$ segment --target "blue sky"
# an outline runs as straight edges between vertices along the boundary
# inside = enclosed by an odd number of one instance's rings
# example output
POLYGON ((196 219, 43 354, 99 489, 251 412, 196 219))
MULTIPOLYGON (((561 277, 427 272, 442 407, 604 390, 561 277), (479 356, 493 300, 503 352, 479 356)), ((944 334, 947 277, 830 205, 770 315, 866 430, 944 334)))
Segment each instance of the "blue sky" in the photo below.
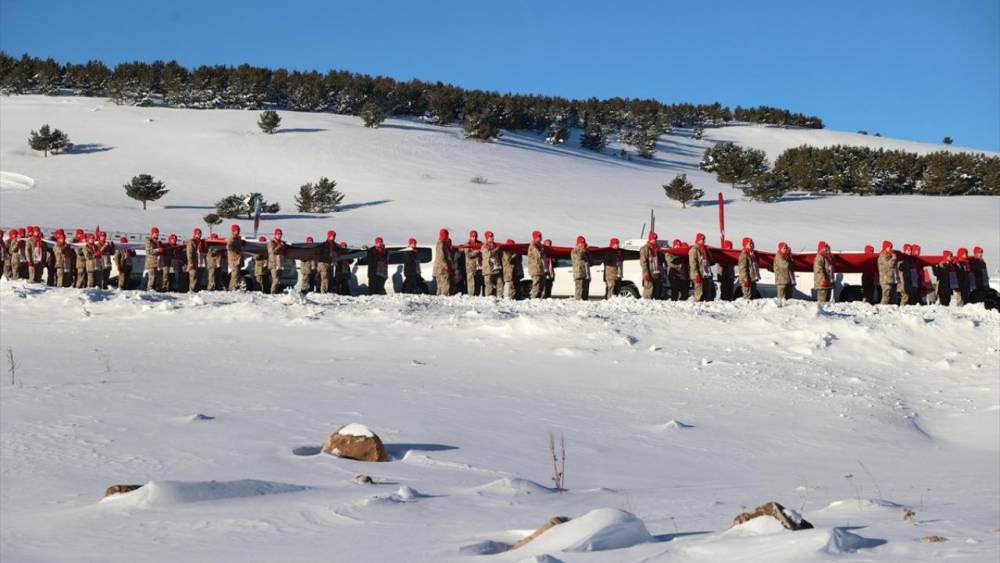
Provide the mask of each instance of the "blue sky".
POLYGON ((99 58, 110 65, 127 60, 176 59, 184 65, 245 63, 293 69, 344 69, 364 73, 450 82, 464 87, 576 97, 652 97, 667 102, 719 102, 730 106, 768 104, 822 117, 828 127, 938 143, 947 134, 959 145, 1000 151, 1000 0, 989 0, 689 1, 520 1, 313 1, 279 2, 178 1, 157 3, 111 0, 74 1, 0 0, 0 48, 16 56, 24 52, 74 63, 99 58))

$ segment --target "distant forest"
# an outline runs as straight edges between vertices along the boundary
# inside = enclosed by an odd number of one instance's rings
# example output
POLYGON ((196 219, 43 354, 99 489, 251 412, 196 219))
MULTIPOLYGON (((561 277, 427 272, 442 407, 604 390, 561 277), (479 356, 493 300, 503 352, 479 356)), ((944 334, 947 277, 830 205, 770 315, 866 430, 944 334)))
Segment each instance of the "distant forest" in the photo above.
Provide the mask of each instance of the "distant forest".
POLYGON ((629 138, 641 138, 671 132, 672 128, 723 124, 735 121, 819 129, 823 127, 822 119, 767 106, 731 109, 720 104, 666 104, 653 100, 619 98, 575 100, 552 96, 528 95, 466 89, 441 82, 402 81, 386 77, 331 70, 325 73, 292 71, 250 66, 200 66, 190 70, 174 61, 134 62, 118 64, 112 69, 98 60, 82 64, 61 64, 52 59, 33 58, 27 54, 17 58, 0 51, 0 94, 53 94, 71 92, 75 95, 108 97, 116 103, 135 105, 161 104, 171 107, 205 109, 228 108, 253 110, 278 109, 359 115, 366 104, 375 103, 388 115, 418 116, 441 126, 475 117, 492 127, 513 130, 562 130, 566 127, 589 128, 599 127, 604 137, 618 132, 629 138))

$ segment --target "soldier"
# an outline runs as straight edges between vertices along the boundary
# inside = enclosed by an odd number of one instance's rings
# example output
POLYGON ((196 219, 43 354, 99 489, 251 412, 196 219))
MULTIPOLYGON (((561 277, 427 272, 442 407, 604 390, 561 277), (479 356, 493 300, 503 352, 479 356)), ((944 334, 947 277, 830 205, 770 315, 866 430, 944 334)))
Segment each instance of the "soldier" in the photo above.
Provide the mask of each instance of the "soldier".
POLYGON ((543 243, 543 254, 544 276, 545 278, 544 283, 543 298, 551 298, 552 288, 554 281, 555 274, 554 265, 554 260, 551 254, 552 241, 550 239, 546 239, 543 243))
POLYGON ((162 265, 162 291, 182 291, 182 286, 180 277, 184 269, 185 248, 179 244, 177 235, 173 233, 169 233, 167 241, 167 247, 162 265))
POLYGON ((916 271, 916 275, 919 281, 918 296, 917 304, 922 304, 929 302, 936 297, 934 286, 931 276, 920 257, 921 253, 921 246, 915 243, 912 248, 913 259, 915 263, 916 271))
POLYGON ((240 226, 235 224, 231 226, 231 236, 228 240, 226 245, 227 255, 227 264, 229 276, 227 291, 238 291, 240 282, 240 271, 242 267, 242 254, 245 244, 240 235, 240 226))
POLYGON ((87 287, 86 263, 86 259, 84 251, 85 237, 83 229, 76 229, 73 242, 76 243, 74 247, 74 268, 75 272, 74 287, 79 288, 87 287))
POLYGON ((403 288, 403 293, 414 294, 419 294, 424 293, 425 283, 422 277, 420 258, 417 248, 417 240, 409 237, 408 246, 409 251, 405 253, 403 271, 404 277, 403 288))
POLYGON ((957 270, 952 258, 952 253, 948 250, 944 250, 942 254, 942 260, 932 268, 937 280, 937 299, 940 304, 946 306, 950 306, 951 296, 956 292, 960 292, 960 284, 957 270))
POLYGON ((326 240, 320 250, 317 262, 317 268, 319 280, 319 291, 322 293, 333 293, 333 285, 331 279, 335 273, 337 262, 337 257, 340 252, 340 246, 336 240, 336 232, 330 229, 327 233, 326 240))
MULTIPOLYGON (((870 304, 875 304, 878 300, 876 295, 878 286, 878 271, 875 259, 871 259, 866 265, 861 277, 862 285, 862 291, 865 301, 870 304)), ((874 258, 874 247, 870 245, 866 245, 863 250, 866 258, 874 258)))
MULTIPOLYGON (((716 274, 719 280, 720 294, 723 301, 732 301, 736 298, 734 292, 735 286, 735 273, 733 265, 724 265, 719 262, 716 266, 716 274)), ((732 241, 728 240, 724 240, 722 246, 723 250, 732 250, 733 246, 732 241)))
POLYGON ((40 231, 31 226, 30 231, 30 235, 27 241, 25 241, 25 253, 27 258, 28 268, 28 279, 33 283, 41 283, 43 270, 45 265, 45 256, 46 258, 45 246, 42 240, 40 231))
POLYGON ((543 297, 546 283, 544 252, 541 232, 536 230, 532 232, 532 241, 528 248, 528 274, 532 281, 530 296, 533 299, 538 299, 543 297))
POLYGON ((19 228, 17 232, 17 242, 16 247, 19 258, 18 274, 20 279, 30 280, 29 273, 29 263, 27 239, 28 237, 26 228, 19 228))
MULTIPOLYGON (((10 252, 8 248, 8 241, 4 240, 4 231, 0 229, 0 266, 2 266, 2 276, 8 279, 11 279, 11 259, 10 252)), ((8 236, 10 237, 14 234, 12 230, 8 236)))
POLYGON ((773 269, 777 293, 777 298, 781 300, 787 300, 792 298, 795 285, 795 274, 794 261, 791 254, 789 246, 783 242, 779 242, 778 251, 774 258, 773 269))
POLYGON ((893 292, 898 290, 899 276, 899 262, 891 242, 887 241, 883 241, 882 250, 877 260, 879 280, 882 292, 880 304, 891 304, 893 292))
POLYGON ((111 264, 115 247, 114 242, 107 239, 107 233, 100 230, 97 234, 98 256, 98 266, 101 270, 101 285, 102 289, 107 289, 111 276, 111 264))
POLYGON ((665 278, 666 278, 665 266, 660 247, 657 242, 658 236, 656 232, 651 231, 648 236, 647 243, 640 248, 639 258, 643 281, 642 299, 661 299, 663 295, 665 278))
POLYGON ((917 292, 916 280, 910 278, 914 263, 912 259, 912 244, 904 244, 902 253, 897 262, 898 278, 900 281, 898 287, 900 295, 900 306, 905 306, 916 302, 916 290, 917 292))
POLYGON ((265 236, 259 235, 258 242, 265 244, 261 251, 253 255, 254 277, 255 290, 264 293, 270 293, 270 285, 268 282, 268 261, 267 240, 265 236))
POLYGON ((207 251, 207 247, 202 237, 202 232, 200 228, 194 228, 192 234, 192 238, 186 242, 185 247, 186 268, 188 273, 188 290, 191 292, 197 292, 200 287, 200 280, 202 272, 207 268, 208 258, 207 251))
POLYGON ((98 278, 100 274, 98 272, 97 261, 98 250, 93 233, 87 233, 85 236, 85 245, 83 246, 86 276, 85 287, 90 288, 98 287, 99 282, 98 278))
POLYGON ((485 295, 490 296, 503 297, 502 267, 502 252, 494 240, 494 234, 490 231, 486 231, 484 234, 485 241, 481 247, 481 260, 485 295))
MULTIPOLYGON (((667 253, 666 260, 668 269, 667 274, 670 287, 670 298, 675 301, 688 300, 689 292, 690 276, 689 263, 687 253, 682 254, 667 253)), ((683 249, 686 245, 678 239, 673 239, 671 249, 683 249)))
POLYGON ((697 233, 695 239, 695 245, 691 247, 688 253, 689 263, 689 267, 694 279, 694 300, 697 302, 710 301, 714 299, 714 286, 712 270, 713 262, 705 244, 705 235, 701 233, 697 233))
POLYGON ((751 237, 744 237, 742 241, 742 250, 738 262, 738 267, 739 279, 743 297, 746 300, 756 299, 760 297, 757 287, 757 284, 760 279, 760 273, 759 260, 756 252, 754 242, 751 237))
POLYGON ((437 296, 448 296, 452 294, 452 281, 455 275, 455 271, 454 254, 448 230, 442 228, 439 232, 438 242, 436 243, 433 269, 433 273, 437 286, 437 296))
POLYGON ((281 273, 284 269, 284 260, 287 253, 287 245, 282 239, 283 234, 281 228, 276 228, 271 239, 267 245, 267 263, 271 278, 271 294, 279 294, 281 287, 281 273))
MULTIPOLYGON (((351 295, 350 285, 351 271, 351 260, 338 259, 334 270, 336 291, 339 295, 351 295)), ((347 242, 340 242, 341 254, 346 253, 347 249, 347 242)))
POLYGON ((834 270, 833 259, 829 245, 823 241, 819 241, 813 264, 814 276, 814 286, 818 303, 825 303, 829 302, 831 295, 831 291, 834 285, 834 270))
POLYGON ((107 234, 103 231, 98 231, 96 235, 96 241, 94 245, 95 275, 95 284, 105 291, 108 287, 108 282, 110 275, 110 257, 113 251, 114 244, 107 240, 107 234))
MULTIPOLYGON (((56 268, 55 265, 55 256, 53 248, 46 245, 45 251, 46 275, 46 284, 51 287, 55 287, 56 268)), ((50 240, 54 241, 56 237, 57 232, 62 229, 57 229, 57 231, 53 231, 50 240)), ((2 247, 2 236, 0 236, 0 247, 2 247)))
POLYGON ((151 230, 150 235, 145 244, 145 269, 147 277, 147 291, 153 291, 158 288, 161 258, 166 250, 159 238, 159 229, 154 226, 151 230))
POLYGON ((507 295, 509 300, 515 300, 519 298, 520 294, 520 282, 523 277, 522 257, 514 250, 513 245, 516 244, 514 240, 508 239, 505 244, 506 248, 502 251, 502 263, 503 277, 504 281, 507 286, 507 295))
POLYGON ((56 287, 66 287, 70 281, 71 275, 71 261, 70 256, 73 250, 67 243, 65 239, 65 234, 61 229, 56 232, 55 243, 53 250, 55 274, 56 277, 55 282, 56 287))
POLYGON ((624 254, 619 246, 620 242, 618 238, 611 238, 609 242, 610 251, 604 253, 603 259, 604 271, 604 280, 606 284, 606 299, 610 300, 613 296, 617 295, 623 278, 623 270, 624 254))
POLYGON ((117 247, 114 253, 114 260, 118 273, 118 289, 123 290, 129 289, 128 288, 132 267, 132 258, 135 253, 126 247, 128 240, 124 235, 118 240, 122 245, 117 247))
POLYGON ((472 245, 480 246, 477 230, 471 230, 469 234, 468 246, 463 249, 467 287, 467 294, 471 296, 482 295, 484 290, 483 284, 482 261, 481 253, 479 248, 473 248, 472 245))
POLYGON ((367 249, 367 271, 369 295, 385 295, 385 284, 388 277, 388 255, 382 237, 379 236, 374 238, 374 246, 367 249))
MULTIPOLYGON (((219 289, 219 274, 221 267, 224 263, 222 260, 223 251, 216 245, 209 246, 208 257, 206 264, 207 278, 206 289, 210 291, 215 291, 219 289)), ((210 240, 215 241, 221 240, 215 232, 210 234, 210 240)))
MULTIPOLYGON (((300 291, 304 294, 315 291, 319 288, 315 278, 315 273, 318 269, 317 259, 315 257, 315 251, 312 256, 308 256, 300 260, 300 291)), ((308 244, 314 243, 314 238, 308 235, 304 241, 308 244)))
POLYGON ((575 245, 571 252, 572 267, 575 285, 575 298, 578 300, 589 300, 589 287, 591 279, 590 270, 590 256, 585 238, 582 235, 577 237, 575 245))
POLYGON ((959 306, 963 306, 970 301, 973 276, 971 270, 969 257, 967 248, 962 247, 957 250, 954 262, 957 273, 959 282, 959 291, 953 294, 953 300, 959 306))
POLYGON ((972 272, 976 289, 990 290, 988 269, 983 256, 984 253, 982 247, 976 246, 973 250, 973 257, 970 261, 970 265, 972 272))

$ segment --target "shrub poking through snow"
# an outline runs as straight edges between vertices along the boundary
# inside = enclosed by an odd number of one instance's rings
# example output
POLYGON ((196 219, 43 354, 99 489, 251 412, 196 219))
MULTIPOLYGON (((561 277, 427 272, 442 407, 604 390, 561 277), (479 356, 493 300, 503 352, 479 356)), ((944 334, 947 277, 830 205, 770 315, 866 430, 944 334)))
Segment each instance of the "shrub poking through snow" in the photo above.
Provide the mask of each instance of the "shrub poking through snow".
POLYGON ((342 427, 335 432, 327 439, 322 448, 323 453, 332 454, 344 458, 370 462, 386 462, 390 459, 380 438, 366 426, 357 423, 353 423, 342 427))
POLYGON ((732 526, 743 524, 753 519, 763 516, 770 516, 777 520, 785 528, 789 530, 795 530, 810 529, 814 526, 804 519, 795 511, 784 507, 780 504, 772 501, 759 506, 752 511, 739 514, 734 520, 732 526))
POLYGON ((553 475, 552 479, 555 487, 558 491, 564 490, 565 480, 565 467, 566 451, 564 435, 560 434, 559 451, 557 455, 554 433, 549 432, 549 447, 553 465, 553 475))

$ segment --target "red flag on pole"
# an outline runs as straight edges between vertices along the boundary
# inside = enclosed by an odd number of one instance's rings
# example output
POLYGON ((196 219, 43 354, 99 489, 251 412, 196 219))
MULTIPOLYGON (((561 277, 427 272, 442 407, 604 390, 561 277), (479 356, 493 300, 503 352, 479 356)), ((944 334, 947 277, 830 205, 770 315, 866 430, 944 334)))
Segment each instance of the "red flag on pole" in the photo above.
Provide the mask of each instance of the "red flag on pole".
POLYGON ((718 194, 719 224, 721 240, 720 244, 723 244, 725 241, 725 222, 724 199, 723 195, 720 191, 718 194))

